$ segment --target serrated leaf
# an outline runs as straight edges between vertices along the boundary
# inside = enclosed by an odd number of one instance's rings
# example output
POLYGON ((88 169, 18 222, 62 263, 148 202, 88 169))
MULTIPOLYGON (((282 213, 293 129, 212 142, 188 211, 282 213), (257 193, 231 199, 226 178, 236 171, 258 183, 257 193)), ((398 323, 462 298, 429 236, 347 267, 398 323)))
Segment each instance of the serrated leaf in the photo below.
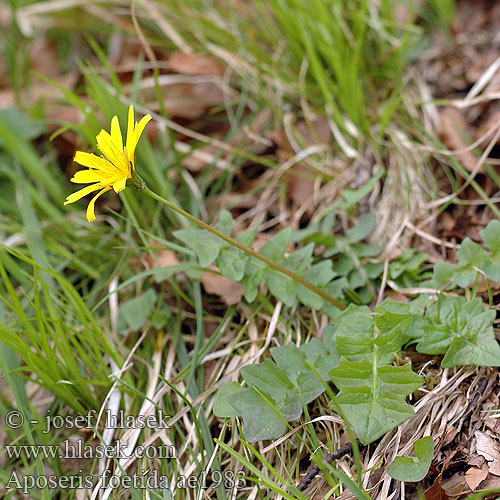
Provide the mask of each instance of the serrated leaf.
POLYGON ((392 464, 388 467, 387 471, 388 475, 395 479, 408 482, 417 482, 423 480, 427 474, 431 464, 434 449, 432 437, 428 436, 418 440, 414 444, 414 457, 403 457, 397 456, 392 464))
POLYGON ((183 242, 197 254, 201 266, 206 267, 214 263, 215 260, 219 254, 221 248, 226 245, 223 240, 212 234, 204 230, 192 229, 182 229, 174 231, 174 236, 183 242))
MULTIPOLYGON (((367 361, 353 362, 341 357, 339 364, 330 371, 331 379, 340 391, 336 397, 336 402, 341 408, 362 443, 369 444, 415 414, 405 400, 405 397, 420 387, 422 383, 422 379, 412 371, 410 365, 400 366, 378 366, 375 360, 375 366, 367 361)), ((330 406, 335 410, 335 405, 331 402, 330 406)))
POLYGON ((481 298, 478 298, 468 301, 463 297, 447 297, 441 294, 436 304, 430 308, 423 321, 422 336, 417 345, 417 351, 429 354, 445 354, 441 364, 444 368, 461 365, 492 366, 500 366, 500 346, 496 340, 492 325, 496 315, 495 310, 483 311, 481 298))
POLYGON ((393 315, 389 312, 385 312, 374 319, 368 307, 364 306, 357 306, 352 304, 333 321, 336 326, 335 336, 338 353, 351 361, 372 360, 376 352, 380 365, 392 361, 394 354, 400 350, 405 339, 402 328, 396 328, 398 318, 401 323, 407 320, 407 316, 401 315, 393 315))
POLYGON ((229 404, 228 400, 229 396, 245 390, 241 385, 236 382, 226 382, 221 384, 217 391, 214 401, 213 408, 213 413, 218 417, 225 418, 236 417, 240 414, 229 404))

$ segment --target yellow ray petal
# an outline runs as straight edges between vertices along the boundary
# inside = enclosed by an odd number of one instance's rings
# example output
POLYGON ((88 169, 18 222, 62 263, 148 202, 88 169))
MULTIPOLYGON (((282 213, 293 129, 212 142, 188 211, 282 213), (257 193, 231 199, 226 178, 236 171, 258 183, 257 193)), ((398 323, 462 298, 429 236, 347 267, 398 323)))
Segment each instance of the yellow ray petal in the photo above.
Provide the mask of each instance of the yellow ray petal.
POLYGON ((103 154, 116 168, 116 169, 125 174, 127 174, 129 170, 128 162, 125 158, 123 151, 119 150, 115 145, 111 137, 104 129, 100 131, 97 137, 97 145, 99 149, 103 154))
POLYGON ((126 146, 125 146, 128 152, 134 133, 134 110, 132 105, 129 106, 128 116, 127 133, 126 142, 126 146))
POLYGON ((103 194, 111 189, 111 187, 107 186, 104 188, 95 195, 90 202, 87 208, 87 219, 89 222, 93 222, 96 218, 94 209, 97 198, 103 194))
POLYGON ((103 158, 96 155, 92 153, 88 153, 80 151, 76 151, 74 158, 74 161, 79 164, 88 168, 102 170, 108 172, 116 172, 116 168, 103 158))
POLYGON ((101 188, 102 187, 100 183, 97 183, 86 187, 76 192, 71 194, 67 197, 65 202, 64 205, 71 203, 73 203, 77 201, 88 194, 101 188))
POLYGON ((119 151, 123 151, 123 144, 121 131, 120 129, 118 117, 116 115, 112 118, 111 125, 111 138, 113 142, 113 143, 119 151))
POLYGON ((76 183, 82 183, 84 184, 98 182, 106 182, 110 177, 110 173, 106 172, 102 170, 83 170, 76 172, 70 181, 76 183))
POLYGON ((148 114, 143 117, 139 122, 135 124, 134 129, 129 140, 129 135, 127 135, 127 142, 126 149, 129 161, 132 162, 133 167, 135 165, 134 158, 135 151, 137 144, 144 129, 148 122, 153 118, 148 114))
POLYGON ((140 120, 136 127, 135 133, 136 135, 136 145, 139 140, 143 132, 145 127, 147 124, 152 119, 151 115, 147 114, 140 120))
POLYGON ((124 177, 113 183, 113 187, 114 191, 118 193, 124 189, 125 189, 126 185, 127 178, 125 177, 124 177))

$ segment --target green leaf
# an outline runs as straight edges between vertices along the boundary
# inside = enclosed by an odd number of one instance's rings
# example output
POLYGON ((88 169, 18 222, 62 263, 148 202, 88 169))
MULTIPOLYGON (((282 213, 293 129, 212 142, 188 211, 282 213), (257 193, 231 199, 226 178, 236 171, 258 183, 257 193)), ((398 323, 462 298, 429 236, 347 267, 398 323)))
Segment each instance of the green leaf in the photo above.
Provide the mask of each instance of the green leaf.
POLYGON ((348 229, 345 234, 345 239, 350 243, 354 243, 359 242, 363 240, 372 233, 376 226, 376 220, 373 214, 369 213, 361 217, 356 225, 348 229))
POLYGON ((388 467, 387 472, 392 478, 402 481, 411 482, 417 482, 423 480, 427 474, 431 464, 434 449, 432 437, 428 436, 418 440, 414 444, 414 457, 403 457, 397 456, 392 464, 388 467))
POLYGON ((357 243, 357 244, 352 245, 352 249, 356 256, 360 258, 371 257, 375 257, 379 255, 384 247, 374 245, 357 243))
POLYGON ((241 369, 241 374, 249 386, 254 386, 263 392, 270 395, 272 399, 278 402, 283 401, 287 393, 293 390, 293 385, 288 379, 283 371, 274 363, 270 359, 266 359, 263 364, 255 365, 247 365, 241 369))
POLYGON ((433 276, 435 280, 439 283, 443 284, 447 283, 451 281, 454 273, 458 270, 458 266, 451 263, 445 262, 439 262, 434 265, 433 276))
POLYGON ((385 170, 381 168, 377 172, 374 176, 373 176, 366 182, 364 186, 357 190, 352 190, 346 189, 341 191, 345 201, 338 202, 337 205, 344 210, 348 210, 354 206, 363 198, 369 194, 374 188, 379 179, 381 178, 385 171, 385 170))
POLYGON ((468 237, 463 240, 459 249, 457 250, 456 255, 458 262, 459 270, 455 272, 451 280, 455 284, 462 288, 469 286, 476 276, 478 272, 472 267, 480 268, 482 259, 483 251, 482 247, 474 242, 468 237))
MULTIPOLYGON (((279 368, 285 371, 289 380, 296 386, 300 386, 300 382, 297 382, 299 375, 307 372, 315 374, 311 369, 310 364, 314 365, 323 379, 329 382, 329 376, 328 371, 336 365, 338 361, 338 354, 333 354, 326 350, 324 345, 316 339, 312 339, 310 342, 298 348, 292 343, 282 347, 274 347, 270 349, 272 356, 279 368), (312 352, 316 349, 315 353, 312 352)), ((324 390, 323 384, 315 377, 323 389, 324 390)))
POLYGON ((218 222, 215 228, 227 236, 230 236, 234 223, 234 221, 229 211, 224 208, 220 213, 218 222))
POLYGON ((485 258, 483 262, 483 266, 482 267, 488 279, 495 281, 500 281, 500 255, 493 257, 485 258))
POLYGON ((333 321, 336 326, 335 336, 338 353, 351 361, 373 360, 375 355, 381 364, 391 362, 395 353, 399 351, 405 340, 402 327, 396 328, 408 319, 408 315, 394 315, 389 311, 385 311, 374 319, 368 307, 364 306, 357 306, 352 304, 333 321))
POLYGON ((280 262, 282 257, 285 252, 292 233, 292 228, 288 227, 280 231, 259 250, 261 254, 276 262, 280 262))
MULTIPOLYGON (((267 276, 267 282, 270 290, 273 295, 281 300, 288 306, 292 306, 295 299, 297 287, 298 283, 291 278, 277 271, 271 270, 267 276)), ((286 257, 282 265, 291 270, 300 276, 302 275, 307 266, 309 266, 312 260, 312 253, 315 245, 311 243, 300 249, 295 251, 286 257)))
MULTIPOLYGON (((375 360, 373 364, 367 361, 352 362, 342 357, 337 367, 330 371, 331 379, 340 391, 336 397, 336 402, 340 407, 362 443, 369 444, 415 414, 405 400, 405 397, 413 392, 422 385, 422 379, 412 371, 410 365, 400 366, 379 366, 375 360)), ((335 411, 335 404, 330 403, 331 408, 335 411)))
POLYGON ((283 301, 286 306, 291 307, 295 301, 297 285, 297 282, 289 277, 284 275, 283 274, 273 270, 267 274, 267 281, 269 289, 273 296, 283 301))
POLYGON ((222 274, 235 281, 240 281, 244 275, 247 262, 249 257, 240 250, 233 248, 223 248, 217 258, 217 266, 220 270, 222 274))
MULTIPOLYGON (((268 266, 254 258, 250 258, 245 269, 245 274, 241 281, 244 291, 245 299, 249 302, 253 302, 257 295, 258 287, 265 279, 269 271, 268 266)), ((287 245, 290 239, 292 231, 289 227, 279 232, 260 249, 259 253, 276 262, 280 262, 281 259, 286 250, 287 245)))
POLYGON ((496 220, 491 220, 483 231, 479 231, 479 235, 480 235, 486 247, 491 251, 494 256, 500 254, 500 221, 496 220))
POLYGON ((468 266, 472 265, 479 266, 481 261, 481 256, 482 250, 481 246, 475 243, 467 236, 462 242, 459 248, 456 253, 457 260, 460 267, 468 266))
POLYGON ((221 384, 217 391, 214 401, 213 408, 213 413, 218 417, 224 418, 235 417, 239 416, 239 413, 229 404, 228 400, 229 396, 245 390, 241 385, 236 382, 226 382, 221 384))
POLYGON ((201 266, 205 267, 214 263, 222 247, 226 245, 224 241, 207 231, 198 229, 182 229, 173 232, 174 236, 183 242, 197 254, 201 266))
POLYGON ((417 351, 429 354, 445 354, 441 364, 444 368, 461 365, 492 366, 500 366, 500 346, 496 340, 492 325, 496 315, 495 310, 483 311, 482 300, 478 298, 468 301, 463 297, 447 297, 441 294, 438 301, 430 307, 423 321, 422 335, 417 345, 417 351))
POLYGON ((135 331, 139 330, 150 315, 157 298, 156 294, 153 289, 149 288, 146 292, 138 297, 136 297, 125 302, 121 305, 119 310, 121 318, 123 318, 131 330, 135 331))
POLYGON ((489 280, 496 281, 500 281, 500 221, 496 220, 492 220, 488 224, 485 229, 479 232, 480 235, 484 242, 486 247, 491 251, 491 255, 485 257, 482 268, 489 280))
POLYGON ((243 433, 245 438, 248 442, 252 442, 265 439, 275 439, 280 437, 286 432, 286 425, 269 405, 258 393, 254 388, 252 388, 233 394, 227 398, 229 403, 236 411, 238 415, 242 415, 243 419, 243 433))
MULTIPOLYGON (((332 260, 324 260, 314 265, 304 271, 303 278, 313 284, 321 288, 326 286, 337 274, 332 268, 332 260)), ((309 289, 298 283, 297 290, 297 295, 300 301, 305 305, 316 309, 320 309, 325 301, 320 296, 309 289)))
POLYGON ((244 275, 241 281, 243 287, 245 299, 250 303, 254 301, 257 295, 259 285, 264 281, 268 270, 267 266, 263 263, 254 258, 250 258, 246 266, 244 275))
POLYGON ((327 382, 330 378, 328 372, 338 363, 334 340, 327 334, 328 346, 315 339, 299 348, 292 344, 282 347, 271 347, 271 353, 276 363, 269 359, 258 365, 253 365, 242 368, 241 373, 247 384, 255 390, 244 390, 238 385, 222 385, 216 396, 217 408, 214 402, 214 413, 219 416, 241 415, 244 421, 244 436, 248 440, 279 438, 286 430, 282 422, 298 419, 302 414, 303 405, 315 400, 325 389, 322 381, 313 369, 312 364, 322 378, 327 382), (237 412, 232 413, 228 405, 237 412), (263 421, 265 429, 260 428, 263 421), (259 391, 267 400, 260 396, 259 391))

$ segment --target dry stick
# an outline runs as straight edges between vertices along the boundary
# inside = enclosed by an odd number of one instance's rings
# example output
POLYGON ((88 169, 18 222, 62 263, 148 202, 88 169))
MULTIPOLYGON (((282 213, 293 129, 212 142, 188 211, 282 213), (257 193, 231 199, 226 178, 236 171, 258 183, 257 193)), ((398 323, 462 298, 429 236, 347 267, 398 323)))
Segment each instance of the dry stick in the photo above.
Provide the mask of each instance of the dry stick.
POLYGON ((277 270, 314 292, 325 300, 339 309, 344 310, 345 306, 329 294, 283 266, 279 264, 239 242, 233 238, 222 233, 213 227, 209 225, 173 204, 152 191, 144 185, 144 189, 140 189, 146 194, 157 201, 162 203, 179 214, 185 217, 200 227, 222 239, 231 245, 237 248, 277 270))
MULTIPOLYGON (((329 454, 322 460, 328 464, 335 460, 337 460, 348 454, 352 453, 353 447, 351 441, 343 446, 329 454)), ((309 470, 299 483, 297 487, 298 491, 304 491, 310 484, 314 478, 320 471, 319 465, 314 464, 309 470)), ((356 442, 357 448, 362 448, 363 446, 358 439, 356 442)))

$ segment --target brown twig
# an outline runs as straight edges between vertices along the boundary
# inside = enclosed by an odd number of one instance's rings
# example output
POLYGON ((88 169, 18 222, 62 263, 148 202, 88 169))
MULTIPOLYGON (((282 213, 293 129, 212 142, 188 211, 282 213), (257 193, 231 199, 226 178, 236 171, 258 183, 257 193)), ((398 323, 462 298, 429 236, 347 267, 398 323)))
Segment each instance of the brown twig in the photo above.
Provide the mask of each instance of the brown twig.
MULTIPOLYGON (((348 454, 352 453, 353 447, 351 441, 343 446, 329 454, 322 460, 326 463, 331 463, 332 461, 337 460, 348 454)), ((319 473, 320 469, 317 464, 313 464, 310 468, 306 475, 302 478, 297 487, 298 491, 304 491, 310 484, 316 475, 319 473)), ((362 448, 363 446, 358 439, 356 442, 357 448, 362 448)))

